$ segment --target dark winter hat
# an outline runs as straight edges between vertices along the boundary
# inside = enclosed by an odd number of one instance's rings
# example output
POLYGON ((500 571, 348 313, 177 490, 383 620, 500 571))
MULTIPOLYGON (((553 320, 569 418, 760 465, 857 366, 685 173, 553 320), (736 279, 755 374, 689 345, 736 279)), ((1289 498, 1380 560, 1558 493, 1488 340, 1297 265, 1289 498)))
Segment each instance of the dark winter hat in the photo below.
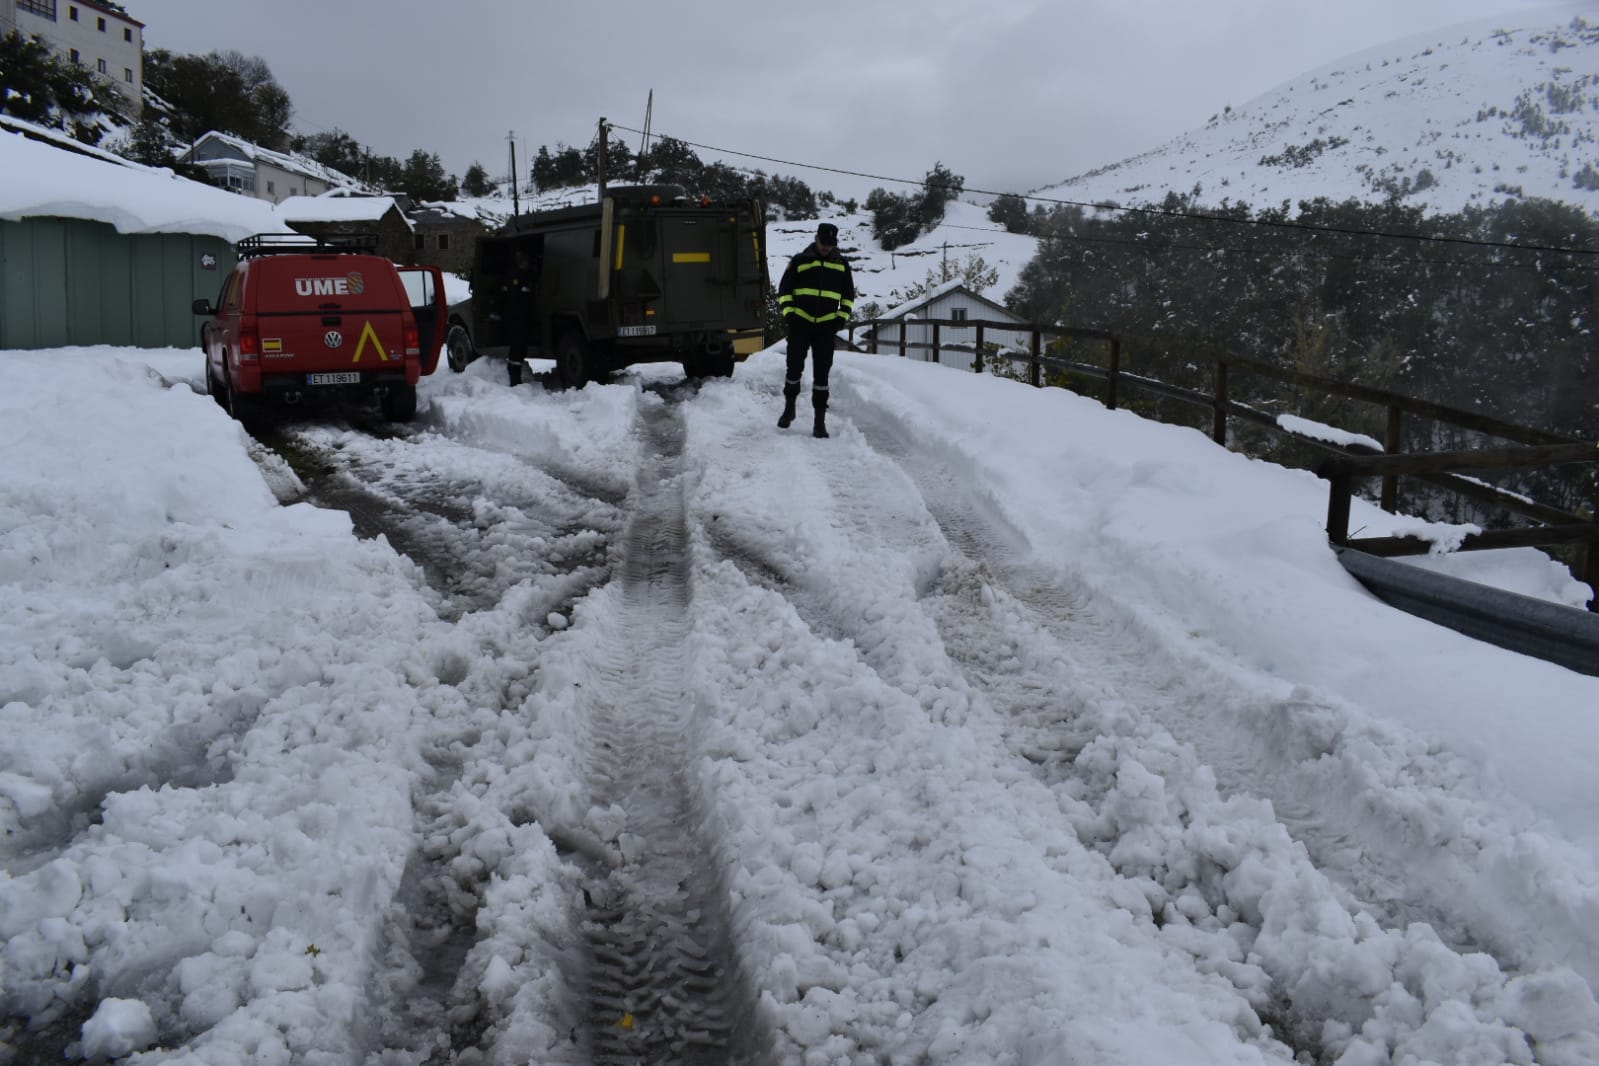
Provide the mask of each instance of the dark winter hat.
POLYGON ((821 223, 818 228, 816 236, 817 243, 837 247, 837 226, 830 223, 821 223))

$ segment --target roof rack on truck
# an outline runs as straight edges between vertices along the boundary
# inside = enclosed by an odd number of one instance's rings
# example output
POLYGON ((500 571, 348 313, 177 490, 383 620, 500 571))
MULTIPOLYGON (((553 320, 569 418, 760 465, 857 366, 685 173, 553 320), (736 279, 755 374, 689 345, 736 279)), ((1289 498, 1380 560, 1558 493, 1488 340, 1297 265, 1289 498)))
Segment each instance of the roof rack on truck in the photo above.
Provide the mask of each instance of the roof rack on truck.
POLYGON ((313 235, 294 233, 259 234, 240 240, 235 247, 240 258, 279 254, 313 254, 348 253, 377 254, 378 236, 374 233, 361 233, 313 235))

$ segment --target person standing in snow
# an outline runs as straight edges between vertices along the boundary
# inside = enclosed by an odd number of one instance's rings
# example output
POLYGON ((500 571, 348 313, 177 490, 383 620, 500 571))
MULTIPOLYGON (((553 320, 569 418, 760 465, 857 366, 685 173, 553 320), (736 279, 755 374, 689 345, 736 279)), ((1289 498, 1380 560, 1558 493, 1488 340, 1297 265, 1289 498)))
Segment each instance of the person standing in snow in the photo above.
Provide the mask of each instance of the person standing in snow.
POLYGON ((531 334, 533 329, 536 280, 531 258, 525 249, 516 249, 513 268, 504 286, 504 300, 502 312, 508 346, 507 362, 509 385, 514 386, 521 384, 531 334))
POLYGON ((813 243, 791 259, 783 274, 778 289, 778 303, 787 328, 787 372, 784 385, 784 408, 777 426, 785 429, 793 422, 807 351, 812 355, 814 428, 813 435, 821 439, 829 436, 824 420, 829 398, 829 379, 837 332, 851 317, 855 292, 850 266, 837 251, 837 226, 825 222, 820 224, 813 243))

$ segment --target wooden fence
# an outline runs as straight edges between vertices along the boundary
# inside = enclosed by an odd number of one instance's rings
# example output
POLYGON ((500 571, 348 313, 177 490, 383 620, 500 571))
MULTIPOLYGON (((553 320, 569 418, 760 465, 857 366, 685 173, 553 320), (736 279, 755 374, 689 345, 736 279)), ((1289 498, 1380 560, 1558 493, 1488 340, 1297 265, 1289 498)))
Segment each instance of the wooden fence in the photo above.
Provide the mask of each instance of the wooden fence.
MULTIPOLYGON (((1572 573, 1596 590, 1588 608, 1599 613, 1599 497, 1588 517, 1536 502, 1522 495, 1461 475, 1467 471, 1541 467, 1572 463, 1593 464, 1599 471, 1599 444, 1397 394, 1219 353, 1192 353, 1192 360, 1211 364, 1212 392, 1206 393, 1122 370, 1122 339, 1107 331, 980 320, 917 320, 917 325, 932 326, 932 342, 908 342, 904 327, 886 350, 901 357, 927 352, 940 363, 945 350, 971 354, 971 369, 980 373, 995 358, 1026 362, 1029 383, 1041 387, 1046 370, 1089 377, 1103 382, 1103 402, 1115 410, 1125 389, 1209 410, 1211 439, 1226 447, 1232 418, 1248 422, 1332 455, 1316 471, 1330 481, 1328 531, 1332 543, 1386 556, 1427 553, 1430 543, 1413 537, 1351 539, 1348 530, 1349 503, 1361 479, 1381 478, 1378 502, 1385 511, 1397 513, 1401 477, 1415 478, 1535 521, 1538 525, 1469 535, 1460 550, 1521 546, 1584 545, 1572 573), (1240 375, 1250 375, 1384 408, 1386 429, 1382 449, 1331 440, 1284 426, 1280 416, 1233 400, 1232 393, 1240 375), (1512 442, 1522 447, 1411 454, 1401 454, 1408 420, 1419 419, 1512 442), (1046 339, 1083 339, 1104 345, 1104 366, 1047 354, 1046 339), (983 343, 985 329, 1030 335, 1027 351, 999 353, 983 343), (941 345, 941 329, 946 326, 977 331, 972 344, 941 345)), ((851 324, 849 339, 853 348, 857 329, 869 330, 865 351, 881 355, 874 321, 851 324)))

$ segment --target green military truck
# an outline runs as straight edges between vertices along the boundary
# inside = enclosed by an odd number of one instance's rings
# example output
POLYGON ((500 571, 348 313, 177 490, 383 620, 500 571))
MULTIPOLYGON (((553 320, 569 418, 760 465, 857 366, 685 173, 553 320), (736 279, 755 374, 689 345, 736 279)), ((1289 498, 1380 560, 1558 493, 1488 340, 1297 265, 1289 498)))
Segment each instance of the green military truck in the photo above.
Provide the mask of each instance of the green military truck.
POLYGON ((506 355, 505 282, 518 251, 528 252, 537 278, 529 357, 553 358, 560 382, 575 388, 637 363, 678 362, 690 377, 731 376, 737 358, 759 347, 767 288, 764 208, 759 202, 723 203, 687 199, 677 186, 632 186, 609 188, 600 202, 518 216, 476 243, 471 298, 450 307, 446 337, 447 363, 457 372, 478 357, 506 355))

